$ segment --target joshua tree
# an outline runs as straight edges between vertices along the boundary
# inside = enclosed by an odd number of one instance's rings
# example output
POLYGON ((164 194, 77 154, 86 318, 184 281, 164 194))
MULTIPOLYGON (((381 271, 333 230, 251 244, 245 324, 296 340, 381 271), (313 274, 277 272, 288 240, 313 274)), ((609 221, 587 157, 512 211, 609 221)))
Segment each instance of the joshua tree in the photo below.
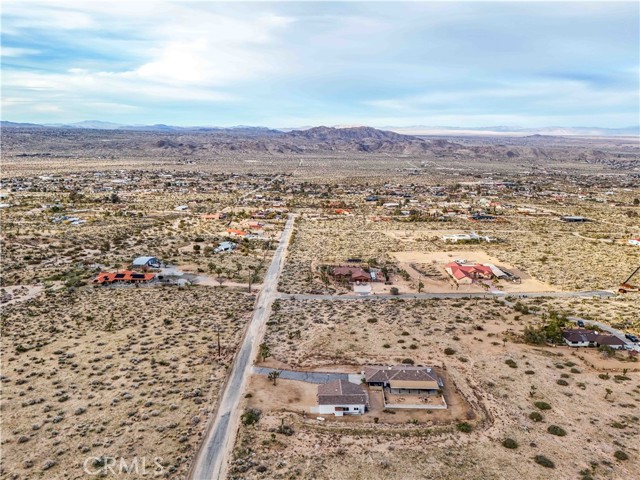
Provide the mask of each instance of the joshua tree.
POLYGON ((531 385, 530 387, 530 391, 529 393, 530 397, 534 397, 535 393, 537 389, 538 388, 534 385, 531 385))
POLYGON ((605 389, 606 393, 604 399, 607 399, 610 394, 614 392, 609 388, 607 388, 605 389))
POLYGON ((259 354, 262 358, 263 363, 269 356, 271 356, 270 352, 270 348, 266 343, 262 343, 259 347, 259 354))
POLYGON ((421 293, 424 287, 424 283, 420 280, 418 284, 418 293, 421 293))
POLYGON ((253 283, 257 280, 258 276, 258 271, 260 267, 259 266, 255 266, 250 271, 249 277, 248 280, 248 289, 249 293, 251 292, 251 288, 253 283))
POLYGON ((268 375, 269 380, 271 380, 272 381, 274 386, 276 385, 277 379, 280 376, 281 372, 277 370, 272 370, 268 375))
POLYGON ((217 269, 216 267, 216 272, 217 276, 216 279, 218 282, 220 287, 221 287, 225 280, 225 279, 222 275, 224 271, 222 268, 218 267, 217 269))

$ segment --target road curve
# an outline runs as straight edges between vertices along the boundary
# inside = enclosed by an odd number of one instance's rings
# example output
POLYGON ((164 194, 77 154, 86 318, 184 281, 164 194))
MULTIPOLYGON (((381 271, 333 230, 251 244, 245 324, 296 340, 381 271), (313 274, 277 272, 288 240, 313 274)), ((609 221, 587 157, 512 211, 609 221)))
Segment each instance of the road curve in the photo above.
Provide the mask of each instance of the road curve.
POLYGON ((234 446, 240 414, 239 407, 241 395, 244 391, 247 377, 251 374, 252 360, 257 357, 258 346, 263 338, 265 325, 270 313, 272 303, 277 297, 277 289, 279 276, 282 268, 283 260, 291 236, 295 215, 289 215, 278 246, 268 270, 265 275, 263 287, 259 294, 255 304, 253 317, 246 331, 232 367, 216 412, 205 435, 206 436, 196 457, 189 476, 193 480, 216 480, 225 478, 227 460, 234 446))

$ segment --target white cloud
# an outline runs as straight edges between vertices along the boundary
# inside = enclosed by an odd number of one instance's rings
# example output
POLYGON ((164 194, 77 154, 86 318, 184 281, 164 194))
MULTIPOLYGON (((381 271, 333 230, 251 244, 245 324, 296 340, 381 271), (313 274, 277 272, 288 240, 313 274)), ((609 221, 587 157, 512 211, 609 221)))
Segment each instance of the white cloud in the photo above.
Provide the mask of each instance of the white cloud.
POLYGON ((0 45, 0 56, 5 57, 20 57, 32 55, 36 55, 40 53, 39 51, 35 49, 15 47, 9 47, 0 45))

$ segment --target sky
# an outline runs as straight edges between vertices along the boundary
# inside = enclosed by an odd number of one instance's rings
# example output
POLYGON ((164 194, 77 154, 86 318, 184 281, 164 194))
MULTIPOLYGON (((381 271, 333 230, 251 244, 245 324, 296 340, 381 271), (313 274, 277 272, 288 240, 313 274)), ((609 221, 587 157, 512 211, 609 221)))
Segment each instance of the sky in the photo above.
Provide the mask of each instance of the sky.
POLYGON ((638 2, 385 2, 255 2, 61 1, 2 0, 1 10, 1 55, 2 119, 19 122, 58 123, 97 120, 128 124, 204 125, 209 126, 257 125, 281 128, 320 125, 412 126, 417 125, 471 127, 506 125, 526 127, 561 126, 591 126, 615 128, 640 124, 640 8, 638 2))

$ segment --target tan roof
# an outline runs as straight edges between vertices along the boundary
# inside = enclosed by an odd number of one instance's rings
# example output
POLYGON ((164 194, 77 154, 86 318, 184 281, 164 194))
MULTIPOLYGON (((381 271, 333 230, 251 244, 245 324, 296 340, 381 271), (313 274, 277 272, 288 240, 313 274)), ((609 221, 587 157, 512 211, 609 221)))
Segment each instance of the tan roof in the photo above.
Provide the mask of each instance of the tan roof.
POLYGON ((412 382, 435 382, 438 386, 441 382, 437 374, 431 367, 397 365, 395 366, 368 366, 364 368, 364 372, 365 380, 369 383, 389 383, 393 380, 395 382, 401 382, 406 385, 412 382))
POLYGON ((323 405, 368 405, 367 395, 362 386, 343 380, 337 380, 324 384, 318 385, 318 404, 323 405))

